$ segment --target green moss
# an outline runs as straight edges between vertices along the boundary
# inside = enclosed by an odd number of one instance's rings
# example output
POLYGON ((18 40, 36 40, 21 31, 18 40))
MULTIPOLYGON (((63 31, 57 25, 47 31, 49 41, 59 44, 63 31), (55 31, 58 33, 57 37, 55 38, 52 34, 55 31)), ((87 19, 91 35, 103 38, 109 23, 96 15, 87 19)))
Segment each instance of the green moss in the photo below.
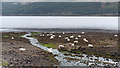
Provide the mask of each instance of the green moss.
POLYGON ((32 38, 39 39, 37 37, 33 37, 32 35, 32 38))
POLYGON ((10 36, 1 36, 6 38, 10 36))
POLYGON ((0 66, 8 66, 10 64, 7 62, 2 62, 0 66))
POLYGON ((41 44, 44 46, 50 48, 57 49, 57 45, 56 47, 54 44, 50 43, 48 44, 41 44))
POLYGON ((33 34, 38 34, 42 32, 40 32, 30 32, 33 34))
POLYGON ((30 32, 33 34, 30 36, 41 34, 41 32, 30 32))
POLYGON ((110 53, 106 53, 107 56, 110 56, 110 53))
POLYGON ((78 51, 79 54, 83 53, 83 51, 78 51))
POLYGON ((10 37, 19 38, 23 38, 21 36, 23 35, 3 35, 2 37, 6 38, 10 37))

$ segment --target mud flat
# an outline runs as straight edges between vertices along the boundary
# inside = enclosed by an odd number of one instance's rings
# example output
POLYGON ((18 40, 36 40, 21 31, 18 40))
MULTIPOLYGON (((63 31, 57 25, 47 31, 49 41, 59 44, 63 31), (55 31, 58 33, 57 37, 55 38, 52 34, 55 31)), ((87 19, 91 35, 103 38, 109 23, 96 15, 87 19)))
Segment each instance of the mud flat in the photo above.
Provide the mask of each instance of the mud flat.
POLYGON ((112 33, 96 32, 80 32, 75 33, 61 32, 32 32, 31 38, 32 37, 33 37, 37 39, 38 39, 39 43, 49 48, 57 49, 62 52, 67 52, 76 54, 76 55, 81 53, 86 54, 90 56, 94 55, 99 57, 100 56, 106 58, 110 58, 115 60, 113 61, 118 61, 120 60, 120 56, 118 43, 118 39, 119 37, 117 33, 112 33), (65 37, 66 38, 67 36, 70 40, 71 41, 66 41, 65 37), (59 45, 63 45, 64 46, 63 48, 59 48, 59 45), (54 36, 54 38, 50 39, 51 36, 54 36), (87 41, 86 43, 83 39, 86 39, 87 41), (79 41, 76 43, 74 43, 74 41, 79 41), (70 38, 70 36, 73 36, 73 38, 70 38), (74 44, 72 47, 73 42, 74 44), (88 46, 91 45, 93 46, 88 46), (78 37, 79 36, 81 37, 78 37))
POLYGON ((2 34, 4 35, 2 37, 3 41, 3 65, 6 66, 52 66, 56 65, 65 66, 119 66, 118 63, 119 61, 120 63, 120 55, 118 49, 118 38, 119 38, 117 33, 111 33, 93 32, 82 32, 76 33, 72 32, 28 32, 30 33, 22 32, 23 33, 19 32, 19 33, 12 32, 6 33, 8 32, 2 34), (67 41, 66 39, 67 36, 67 41), (71 40, 68 40, 69 39, 71 40), (76 41, 78 42, 75 42, 76 41), (73 44, 75 45, 72 45, 73 44))
POLYGON ((29 40, 26 39, 21 37, 23 35, 27 33, 25 32, 17 32, 19 33, 15 32, 17 33, 13 32, 6 32, 2 33, 2 49, 3 61, 2 65, 5 66, 51 66, 58 65, 59 63, 54 57, 52 54, 41 49, 30 44, 29 40))

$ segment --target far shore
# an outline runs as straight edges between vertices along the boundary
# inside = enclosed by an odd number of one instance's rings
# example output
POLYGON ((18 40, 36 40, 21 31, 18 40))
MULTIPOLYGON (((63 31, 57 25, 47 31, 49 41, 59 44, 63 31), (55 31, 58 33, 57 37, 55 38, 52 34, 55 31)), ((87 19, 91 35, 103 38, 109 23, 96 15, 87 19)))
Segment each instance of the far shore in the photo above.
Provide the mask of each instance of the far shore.
POLYGON ((120 31, 118 30, 103 29, 89 29, 91 28, 86 29, 82 28, 2 28, 1 30, 0 28, 1 32, 61 32, 74 33, 79 33, 83 31, 88 32, 96 32, 109 33, 117 33, 120 31))

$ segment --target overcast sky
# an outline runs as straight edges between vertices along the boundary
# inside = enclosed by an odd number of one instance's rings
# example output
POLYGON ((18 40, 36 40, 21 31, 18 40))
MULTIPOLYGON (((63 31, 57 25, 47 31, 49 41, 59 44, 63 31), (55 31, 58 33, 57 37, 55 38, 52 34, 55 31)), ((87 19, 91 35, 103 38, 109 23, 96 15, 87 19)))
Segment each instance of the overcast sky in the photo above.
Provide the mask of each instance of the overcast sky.
POLYGON ((116 2, 120 1, 120 0, 1 0, 4 2, 116 2))

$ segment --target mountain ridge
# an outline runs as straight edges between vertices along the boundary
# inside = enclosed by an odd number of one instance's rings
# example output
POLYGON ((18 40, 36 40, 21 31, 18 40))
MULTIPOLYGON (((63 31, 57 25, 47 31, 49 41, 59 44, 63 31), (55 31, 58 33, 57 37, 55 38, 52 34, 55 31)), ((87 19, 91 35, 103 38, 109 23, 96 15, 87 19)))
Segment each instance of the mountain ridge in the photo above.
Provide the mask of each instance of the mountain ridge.
POLYGON ((13 2, 11 3, 7 2, 3 2, 2 9, 3 7, 2 11, 3 9, 3 15, 7 16, 11 15, 20 16, 18 15, 23 16, 40 16, 38 15, 43 16, 91 16, 91 15, 95 16, 93 15, 98 16, 96 15, 100 16, 103 15, 110 16, 114 16, 118 15, 118 3, 116 2, 105 3, 97 2, 81 2, 83 3, 79 2, 78 3, 76 2, 37 2, 31 3, 33 2, 25 3, 24 2, 20 3, 13 2))

